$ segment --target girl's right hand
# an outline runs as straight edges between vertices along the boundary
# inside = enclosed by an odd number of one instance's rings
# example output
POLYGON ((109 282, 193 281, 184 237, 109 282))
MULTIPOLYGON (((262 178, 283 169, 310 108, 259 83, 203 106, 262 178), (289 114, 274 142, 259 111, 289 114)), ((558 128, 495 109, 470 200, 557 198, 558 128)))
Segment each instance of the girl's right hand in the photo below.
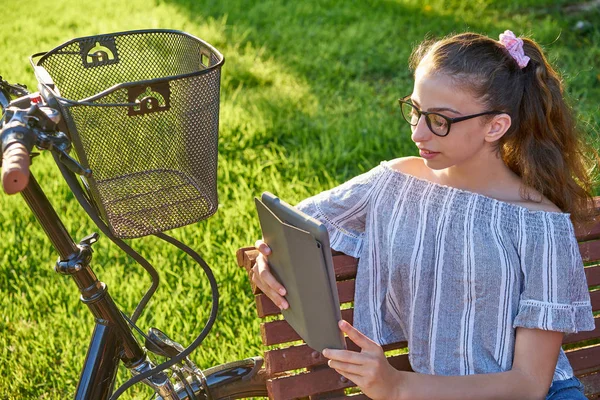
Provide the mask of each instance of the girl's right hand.
POLYGON ((263 240, 257 240, 255 244, 256 249, 260 252, 252 269, 251 279, 254 284, 281 309, 287 309, 289 305, 284 297, 286 293, 286 289, 281 285, 270 271, 268 263, 268 255, 271 254, 271 250, 263 240))

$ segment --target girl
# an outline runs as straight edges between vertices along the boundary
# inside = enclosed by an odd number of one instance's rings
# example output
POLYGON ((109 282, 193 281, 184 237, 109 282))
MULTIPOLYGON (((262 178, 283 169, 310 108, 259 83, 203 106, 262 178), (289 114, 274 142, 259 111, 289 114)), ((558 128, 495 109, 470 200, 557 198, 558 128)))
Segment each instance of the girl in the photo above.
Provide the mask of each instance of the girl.
MULTIPOLYGON (((322 351, 330 366, 359 386, 372 399, 586 399, 561 347, 563 334, 595 329, 586 281, 572 222, 585 219, 591 207, 591 179, 586 170, 579 136, 571 113, 563 98, 561 81, 533 40, 517 38, 508 30, 497 41, 471 32, 421 44, 410 57, 415 79, 413 93, 400 100, 403 116, 412 127, 412 138, 421 155, 388 161, 340 186, 299 203, 297 207, 327 225, 332 248, 360 259, 357 273, 354 318, 355 327, 342 320, 339 327, 362 349, 361 353, 328 349, 322 351), (380 345, 407 339, 413 372, 396 371, 387 361, 380 345)), ((280 308, 286 308, 285 291, 269 271, 267 260, 270 249, 262 240, 255 245, 261 252, 253 271, 253 280, 280 308)))

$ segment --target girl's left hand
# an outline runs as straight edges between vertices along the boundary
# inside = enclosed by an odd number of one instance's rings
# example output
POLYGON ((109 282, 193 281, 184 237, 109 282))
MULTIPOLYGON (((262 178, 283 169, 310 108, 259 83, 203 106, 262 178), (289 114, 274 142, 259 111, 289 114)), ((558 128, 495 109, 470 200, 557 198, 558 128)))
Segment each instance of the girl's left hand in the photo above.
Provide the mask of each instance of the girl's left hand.
POLYGON ((390 365, 386 358, 381 346, 367 337, 346 321, 342 320, 339 324, 340 329, 357 345, 361 348, 361 353, 345 350, 324 349, 322 353, 324 357, 329 358, 328 365, 342 375, 354 383, 371 399, 398 399, 401 386, 402 374, 390 365))

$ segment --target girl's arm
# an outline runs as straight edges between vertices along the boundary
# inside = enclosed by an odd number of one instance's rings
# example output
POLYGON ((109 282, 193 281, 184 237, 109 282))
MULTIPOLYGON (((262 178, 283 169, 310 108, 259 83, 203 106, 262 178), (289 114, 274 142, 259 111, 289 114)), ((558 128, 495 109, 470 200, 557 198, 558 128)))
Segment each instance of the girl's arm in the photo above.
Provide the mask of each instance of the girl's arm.
POLYGON ((329 365, 356 384, 366 395, 375 400, 382 399, 414 400, 425 399, 449 400, 454 399, 545 399, 552 381, 563 336, 561 332, 544 331, 535 329, 517 328, 513 367, 509 372, 463 376, 436 376, 395 370, 388 362, 380 346, 365 336, 345 321, 340 321, 340 328, 363 350, 359 353, 349 351, 325 349, 322 354, 330 360, 329 365))

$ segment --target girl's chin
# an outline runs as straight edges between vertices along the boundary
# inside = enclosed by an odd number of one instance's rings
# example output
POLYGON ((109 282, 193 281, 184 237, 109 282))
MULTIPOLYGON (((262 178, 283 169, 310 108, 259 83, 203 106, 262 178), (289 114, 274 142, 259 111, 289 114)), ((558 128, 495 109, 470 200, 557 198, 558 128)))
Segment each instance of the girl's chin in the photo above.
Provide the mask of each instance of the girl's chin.
POLYGON ((429 159, 423 157, 424 162, 427 167, 434 170, 439 170, 447 168, 449 166, 442 162, 439 152, 437 157, 429 159))

